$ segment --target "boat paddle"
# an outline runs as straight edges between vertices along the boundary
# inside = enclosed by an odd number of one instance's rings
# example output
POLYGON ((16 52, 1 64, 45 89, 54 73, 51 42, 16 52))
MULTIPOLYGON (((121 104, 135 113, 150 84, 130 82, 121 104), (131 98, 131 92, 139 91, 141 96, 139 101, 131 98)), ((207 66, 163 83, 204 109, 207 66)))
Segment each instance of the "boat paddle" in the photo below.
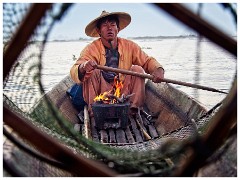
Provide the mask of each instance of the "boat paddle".
MULTIPOLYGON (((152 80, 153 78, 153 76, 152 75, 140 73, 127 70, 124 69, 114 68, 106 66, 96 65, 96 68, 101 70, 114 72, 119 73, 135 76, 145 78, 152 80)), ((169 83, 180 85, 195 88, 205 90, 215 92, 226 94, 229 94, 223 91, 219 90, 218 90, 214 88, 204 86, 180 81, 168 79, 166 78, 162 78, 160 82, 164 82, 169 83)))

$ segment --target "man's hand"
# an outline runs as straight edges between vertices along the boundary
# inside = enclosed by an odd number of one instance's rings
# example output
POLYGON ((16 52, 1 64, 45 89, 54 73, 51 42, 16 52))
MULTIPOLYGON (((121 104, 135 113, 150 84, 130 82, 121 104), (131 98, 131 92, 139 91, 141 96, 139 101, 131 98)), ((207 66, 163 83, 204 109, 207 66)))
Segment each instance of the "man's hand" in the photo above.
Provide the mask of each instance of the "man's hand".
POLYGON ((92 71, 96 68, 97 63, 95 61, 91 60, 90 60, 86 62, 82 64, 81 64, 79 69, 81 74, 85 74, 87 72, 88 73, 92 71))
POLYGON ((156 83, 162 82, 161 81, 164 77, 164 69, 162 68, 157 68, 152 74, 153 78, 152 81, 156 83))

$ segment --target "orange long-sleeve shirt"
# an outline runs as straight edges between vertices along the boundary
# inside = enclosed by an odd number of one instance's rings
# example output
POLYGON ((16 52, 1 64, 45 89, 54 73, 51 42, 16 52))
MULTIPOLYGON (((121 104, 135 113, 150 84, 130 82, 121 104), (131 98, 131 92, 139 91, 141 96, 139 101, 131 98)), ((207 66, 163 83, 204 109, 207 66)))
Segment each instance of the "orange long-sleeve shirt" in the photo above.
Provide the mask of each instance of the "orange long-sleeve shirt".
MULTIPOLYGON (((132 65, 137 65, 142 66, 146 73, 152 74, 157 68, 162 67, 162 65, 154 58, 149 56, 135 43, 133 41, 118 37, 118 41, 119 63, 119 68, 128 70, 130 69, 132 65)), ((96 40, 95 40, 84 48, 81 53, 79 58, 72 67, 70 71, 71 78, 77 83, 81 82, 78 77, 78 66, 83 63, 89 60, 94 60, 100 65, 106 65, 105 49, 102 43, 100 38, 96 40)), ((82 81, 86 80, 89 76, 90 75, 86 73, 82 81)), ((123 76, 121 77, 120 75, 120 79, 122 80, 123 76)))

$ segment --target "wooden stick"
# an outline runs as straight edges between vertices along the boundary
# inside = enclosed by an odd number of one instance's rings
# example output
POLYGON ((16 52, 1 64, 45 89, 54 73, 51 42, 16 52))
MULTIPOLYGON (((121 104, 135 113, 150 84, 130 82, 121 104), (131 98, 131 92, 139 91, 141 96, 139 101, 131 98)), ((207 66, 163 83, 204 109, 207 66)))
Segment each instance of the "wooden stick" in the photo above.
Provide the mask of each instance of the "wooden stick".
MULTIPOLYGON (((143 78, 146 78, 152 80, 153 78, 153 76, 148 74, 144 74, 131 71, 123 69, 109 67, 107 66, 96 65, 96 68, 106 71, 109 71, 119 73, 135 76, 143 78)), ((165 78, 164 78, 159 82, 163 82, 175 84, 190 87, 200 89, 209 91, 221 93, 228 94, 228 93, 218 90, 213 88, 200 85, 188 83, 186 82, 178 81, 165 78)))
POLYGON ((5 52, 3 57, 4 61, 3 66, 3 78, 5 78, 8 74, 15 61, 16 61, 20 54, 26 46, 26 44, 29 39, 38 25, 39 25, 42 18, 45 14, 47 10, 51 8, 52 4, 50 3, 34 3, 29 10, 28 14, 26 16, 23 20, 16 32, 15 32, 13 37, 10 42, 5 52))
POLYGON ((136 121, 140 129, 147 140, 150 140, 151 138, 151 137, 144 129, 138 120, 137 118, 136 121))
POLYGON ((144 125, 139 122, 138 117, 140 119, 142 123, 144 122, 143 121, 140 113, 140 109, 138 107, 138 112, 136 117, 136 121, 143 134, 148 141, 149 139, 150 141, 151 137, 146 131, 143 127, 143 126, 144 125))
POLYGON ((196 14, 192 12, 180 4, 178 3, 155 3, 156 7, 158 7, 166 11, 166 12, 174 17, 181 22, 182 22, 186 25, 195 30, 199 33, 218 45, 228 51, 232 54, 237 57, 237 41, 232 38, 225 33, 216 28, 211 24, 206 21, 205 21, 196 14))
POLYGON ((103 163, 85 157, 77 153, 73 153, 73 151, 68 148, 61 142, 50 136, 42 131, 37 127, 33 125, 30 121, 25 119, 25 118, 22 114, 12 111, 8 105, 4 104, 3 111, 4 116, 3 117, 4 123, 9 126, 15 131, 24 139, 25 139, 35 147, 36 147, 38 151, 49 156, 50 157, 66 165, 66 170, 71 172, 79 176, 100 176, 104 177, 109 176, 115 176, 118 174, 114 170, 109 168, 108 166, 103 163))
POLYGON ((84 107, 84 126, 83 135, 88 139, 92 139, 90 129, 91 129, 90 126, 90 120, 87 106, 86 104, 84 107))

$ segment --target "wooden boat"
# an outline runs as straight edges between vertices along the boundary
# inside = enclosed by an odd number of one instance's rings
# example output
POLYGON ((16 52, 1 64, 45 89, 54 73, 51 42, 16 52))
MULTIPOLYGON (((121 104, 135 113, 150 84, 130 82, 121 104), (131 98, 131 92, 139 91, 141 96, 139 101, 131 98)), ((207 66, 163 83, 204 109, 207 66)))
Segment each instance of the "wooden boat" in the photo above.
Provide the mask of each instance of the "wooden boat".
MULTIPOLYGON (((52 103, 61 113, 75 128, 80 133, 94 141, 112 146, 141 151, 152 150, 150 149, 157 148, 162 144, 163 140, 162 136, 166 135, 189 125, 191 118, 196 120, 207 112, 206 108, 194 99, 190 97, 186 94, 176 89, 172 86, 166 83, 156 84, 148 80, 146 83, 146 100, 144 108, 149 114, 157 114, 150 122, 143 114, 140 114, 140 119, 129 118, 127 129, 120 129, 122 128, 114 129, 113 128, 107 129, 97 130, 94 124, 93 118, 89 121, 80 122, 79 117, 82 112, 79 112, 73 105, 71 99, 66 92, 74 83, 69 76, 67 76, 49 92, 41 100, 34 108, 33 112, 42 118, 46 107, 43 100, 46 98, 52 102, 52 103), (152 143, 152 142, 154 142, 154 147, 152 143)), ((21 168, 28 168, 23 172, 27 172, 28 176, 71 176, 71 174, 54 169, 48 165, 36 160, 35 158, 31 158, 27 155, 16 148, 13 148, 11 142, 4 142, 4 154, 11 155, 11 164, 15 164, 14 161, 18 161, 18 158, 25 159, 29 159, 28 164, 23 167, 18 163, 21 168), (30 170, 33 163, 37 170, 30 170), (42 174, 39 174, 39 169, 42 169, 42 174), (18 157, 14 157, 13 154, 18 154, 18 157)), ((177 136, 180 139, 186 138, 192 134, 191 128, 177 136)))
POLYGON ((118 129, 111 128, 98 130, 95 126, 94 118, 91 118, 89 125, 84 125, 83 120, 81 123, 78 117, 84 112, 79 112, 73 105, 70 98, 66 93, 67 89, 71 87, 74 83, 69 76, 64 79, 48 93, 46 95, 49 100, 55 105, 66 118, 69 121, 74 125, 81 127, 79 129, 80 133, 89 132, 88 136, 95 141, 115 145, 134 144, 143 142, 151 139, 155 139, 166 134, 176 130, 191 123, 191 119, 197 119, 207 112, 206 108, 197 101, 186 94, 176 89, 172 86, 166 83, 162 83, 156 84, 151 81, 146 81, 146 99, 144 107, 146 113, 155 115, 151 121, 148 120, 146 115, 142 113, 136 118, 129 117, 127 129, 116 128, 118 129), (150 138, 145 137, 148 134, 150 138))
MULTIPOLYGON (((128 125, 126 129, 112 129, 114 128, 98 130, 94 125, 94 118, 89 121, 80 122, 79 117, 79 111, 74 107, 70 98, 66 92, 74 83, 69 76, 67 76, 49 92, 44 96, 42 100, 46 98, 52 102, 54 106, 58 108, 62 115, 74 126, 76 131, 96 142, 102 143, 115 148, 127 149, 141 151, 147 151, 161 147, 166 140, 170 138, 178 141, 183 140, 191 136, 195 133, 196 129, 193 128, 192 120, 195 120, 199 129, 206 122, 206 118, 203 123, 201 118, 208 113, 205 107, 200 103, 183 92, 166 83, 162 83, 156 84, 149 80, 146 83, 146 99, 144 107, 147 113, 156 115, 150 122, 143 113, 139 115, 142 117, 136 117, 136 119, 129 117, 128 125)), ((74 175, 66 171, 54 167, 36 158, 32 157, 20 150, 9 141, 4 142, 4 156, 10 156, 10 163, 23 171, 28 176, 74 176, 74 175), (19 163, 19 159, 23 159, 22 163, 28 159, 27 164, 19 163), (36 169, 31 169, 33 165, 36 169)), ((44 102, 43 104, 41 100, 34 109, 34 113, 42 114, 44 102)), ((215 167, 215 174, 220 174, 216 169, 219 165, 215 167)), ((210 172, 205 172, 204 176, 211 174, 210 172)))

